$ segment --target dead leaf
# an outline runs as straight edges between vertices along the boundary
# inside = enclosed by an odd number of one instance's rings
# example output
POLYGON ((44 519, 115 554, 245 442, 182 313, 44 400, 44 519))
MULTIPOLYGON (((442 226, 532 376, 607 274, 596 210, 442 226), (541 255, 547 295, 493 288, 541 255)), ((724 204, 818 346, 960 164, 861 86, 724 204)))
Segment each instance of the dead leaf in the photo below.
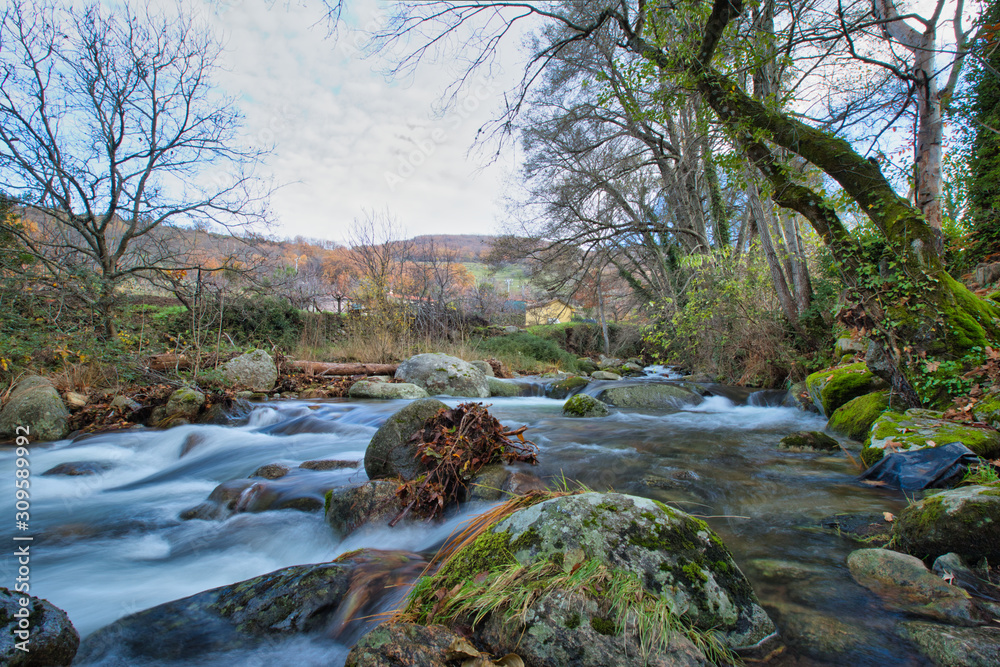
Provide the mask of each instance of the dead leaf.
POLYGON ((894 516, 892 513, 885 511, 887 512, 883 512, 883 515, 886 522, 891 522, 894 520, 894 516))
POLYGON ((932 440, 928 440, 927 439, 926 444, 931 447, 936 447, 937 445, 938 444, 934 441, 932 440))
POLYGON ((951 572, 947 572, 942 575, 942 579, 949 584, 953 584, 955 579, 955 575, 951 572))
POLYGON ((509 653, 496 662, 497 667, 525 667, 523 660, 518 655, 511 653, 509 653))
POLYGON ((935 361, 931 362, 927 362, 925 365, 925 370, 928 372, 935 372, 940 366, 940 362, 935 361))
POLYGON ((478 658, 480 655, 480 651, 464 638, 456 638, 451 642, 446 650, 445 656, 446 660, 455 660, 473 658, 478 658))

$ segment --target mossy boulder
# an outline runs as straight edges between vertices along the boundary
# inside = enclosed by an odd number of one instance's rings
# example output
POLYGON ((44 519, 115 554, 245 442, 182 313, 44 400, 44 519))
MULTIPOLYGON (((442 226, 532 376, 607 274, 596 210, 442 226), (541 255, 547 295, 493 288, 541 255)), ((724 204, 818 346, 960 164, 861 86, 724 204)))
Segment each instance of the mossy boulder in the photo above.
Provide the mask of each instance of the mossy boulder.
MULTIPOLYGON (((617 381, 622 378, 622 374, 608 370, 598 370, 600 371, 594 371, 591 375, 591 379, 599 381, 617 381)), ((619 368, 614 370, 620 370, 619 368)))
POLYGON ((601 392, 596 398, 614 407, 644 409, 680 409, 687 406, 696 405, 703 401, 702 396, 694 391, 674 384, 646 382, 631 385, 612 387, 601 392))
POLYGON ((840 451, 840 444, 833 438, 823 433, 815 431, 800 431, 784 437, 780 440, 779 449, 783 449, 793 451, 840 451))
POLYGON ((405 568, 408 563, 422 566, 424 560, 404 552, 361 551, 348 554, 332 562, 295 566, 163 604, 125 617, 93 633, 81 644, 77 659, 84 663, 103 664, 114 656, 114 664, 133 664, 164 661, 201 661, 211 652, 253 648, 275 637, 326 631, 336 617, 340 602, 348 591, 354 570, 360 566, 370 566, 373 561, 391 561, 387 565, 405 568))
POLYGON ((515 397, 520 396, 521 390, 518 384, 500 379, 488 375, 486 379, 491 397, 515 397))
POLYGON ((995 428, 1000 429, 1000 393, 992 393, 979 400, 974 406, 972 411, 974 418, 978 421, 986 423, 995 428))
POLYGON ((18 427, 27 427, 29 442, 50 441, 65 438, 69 431, 68 420, 70 415, 59 394, 49 380, 38 376, 28 376, 18 382, 0 413, 0 439, 13 439, 20 435, 25 435, 24 431, 17 431, 18 427))
POLYGON ((416 451, 415 446, 409 444, 409 439, 424 426, 425 422, 447 406, 439 400, 428 398, 416 400, 393 414, 378 430, 372 438, 365 452, 365 471, 370 479, 377 479, 401 477, 406 480, 413 479, 427 470, 415 457, 416 451))
POLYGON ((165 417, 168 419, 184 419, 190 421, 195 419, 205 404, 206 400, 205 395, 201 392, 189 387, 183 387, 173 392, 169 397, 165 407, 165 417))
POLYGON ((59 667, 71 664, 80 643, 80 637, 66 613, 46 600, 0 587, 0 664, 11 667, 59 667), (23 614, 26 609, 28 626, 27 631, 18 624, 22 618, 14 614, 23 614), (28 651, 21 650, 15 645, 23 641, 28 651), (29 601, 25 607, 19 603, 22 599, 29 601), (18 631, 27 633, 19 637, 18 631))
POLYGON ((885 382, 871 373, 865 363, 857 363, 828 369, 809 375, 806 380, 807 389, 814 404, 823 415, 830 416, 837 409, 852 399, 887 387, 885 382))
POLYGON ((942 445, 954 442, 960 442, 978 455, 990 459, 1000 456, 1000 433, 993 429, 976 427, 943 419, 942 412, 913 408, 903 413, 888 411, 881 413, 871 427, 869 440, 862 452, 862 460, 869 466, 881 459, 887 449, 907 451, 942 445))
POLYGON ((423 387, 430 395, 443 395, 486 398, 490 395, 486 375, 473 365, 459 358, 437 353, 427 353, 413 356, 399 365, 394 378, 423 387))
POLYGON ((610 412, 607 406, 602 402, 586 394, 576 394, 568 399, 563 406, 563 414, 570 417, 575 417, 586 418, 607 416, 610 412))
POLYGON ((563 399, 581 390, 589 384, 589 379, 579 376, 572 376, 546 386, 545 393, 547 397, 557 399, 563 399))
POLYGON ((495 652, 517 652, 529 665, 577 665, 582 666, 668 664, 687 665, 704 664, 705 658, 684 634, 687 630, 731 649, 756 645, 772 635, 775 629, 723 543, 704 522, 652 500, 613 493, 587 493, 554 498, 516 512, 494 525, 449 560, 433 577, 418 583, 405 613, 419 621, 433 622, 439 609, 434 591, 462 589, 455 597, 484 605, 482 618, 458 616, 456 622, 473 624, 475 636, 495 652), (650 655, 641 656, 635 630, 648 621, 655 608, 663 614, 655 622, 650 655), (503 601, 491 605, 490 589, 505 596, 503 601), (524 610, 512 620, 507 605, 524 610))
POLYGON ((910 505, 898 514, 894 523, 894 543, 903 551, 923 559, 933 559, 953 551, 969 563, 977 563, 984 558, 991 564, 1000 563, 1000 486, 976 486, 957 488, 936 493, 910 505))
POLYGON ((353 384, 348 391, 349 397, 354 398, 385 399, 413 399, 428 398, 429 394, 423 388, 411 383, 390 383, 361 380, 353 384))
POLYGON ((860 442, 866 441, 873 425, 879 416, 890 407, 889 392, 875 392, 854 398, 838 408, 830 416, 827 427, 833 432, 860 442))

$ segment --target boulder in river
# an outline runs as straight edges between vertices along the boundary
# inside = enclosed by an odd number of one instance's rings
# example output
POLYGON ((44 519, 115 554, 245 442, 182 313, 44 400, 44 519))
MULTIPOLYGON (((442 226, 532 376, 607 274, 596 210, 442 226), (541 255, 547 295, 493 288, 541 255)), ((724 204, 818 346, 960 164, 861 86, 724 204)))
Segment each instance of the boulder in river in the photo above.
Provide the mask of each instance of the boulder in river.
POLYGON ((113 468, 113 463, 102 461, 76 461, 59 464, 49 469, 42 473, 43 476, 54 476, 58 475, 73 476, 88 476, 97 475, 107 471, 113 468))
POLYGON ((889 392, 872 392, 852 399, 835 410, 829 418, 827 428, 831 431, 859 442, 865 442, 868 438, 873 424, 877 421, 878 417, 890 407, 889 392))
POLYGON ((963 626, 973 626, 983 624, 989 619, 964 590, 948 583, 927 569, 923 562, 916 557, 886 549, 861 549, 851 553, 847 560, 848 567, 854 579, 880 597, 890 608, 932 620, 963 626))
POLYGON ((257 349, 251 352, 240 355, 222 365, 221 369, 226 380, 235 386, 248 389, 257 392, 267 392, 273 388, 278 376, 277 369, 271 356, 265 350, 257 349))
POLYGON ((870 372, 864 362, 826 369, 809 375, 806 381, 809 394, 814 404, 824 415, 829 416, 838 408, 853 398, 886 388, 886 383, 870 372))
POLYGON ((65 612, 46 600, 0 587, 0 664, 11 667, 57 667, 71 664, 80 643, 79 635, 65 612), (20 649, 17 645, 23 642, 20 649))
POLYGON ((894 540, 899 549, 920 558, 931 559, 953 551, 969 563, 977 563, 984 558, 991 564, 1000 563, 1000 486, 965 486, 936 493, 910 505, 898 514, 894 523, 894 540))
POLYGON ((604 381, 616 381, 621 380, 621 375, 610 371, 602 370, 592 372, 591 377, 593 380, 604 381))
POLYGON ((596 398, 614 407, 645 409, 679 409, 683 407, 701 403, 703 399, 698 393, 674 384, 645 382, 632 385, 613 387, 604 390, 596 398))
POLYGON ((911 642, 928 658, 936 665, 943 667, 996 667, 1000 662, 1000 646, 995 629, 990 627, 957 627, 949 625, 919 621, 904 621, 898 627, 898 633, 905 639, 911 642))
POLYGON ((430 395, 443 395, 486 398, 490 395, 486 377, 478 368, 459 358, 437 353, 426 353, 413 356, 399 365, 394 378, 425 388, 430 395))
POLYGON ((559 399, 565 398, 581 390, 589 384, 589 379, 579 376, 571 376, 546 386, 546 396, 550 398, 559 399))
POLYGON ((423 427, 425 422, 447 406, 439 400, 428 398, 414 401, 392 415, 378 430, 372 438, 365 452, 365 469, 369 479, 376 479, 398 477, 409 480, 414 478, 426 469, 415 458, 415 446, 408 443, 411 436, 423 427))
POLYGON ((563 415, 571 417, 589 418, 606 416, 611 413, 606 404, 586 394, 576 394, 568 399, 563 406, 563 415))
POLYGON ((450 558, 432 578, 418 582, 403 619, 433 624, 439 616, 473 627, 473 642, 499 654, 515 652, 529 665, 595 667, 609 665, 706 665, 705 647, 712 646, 721 651, 757 646, 774 635, 774 627, 724 545, 704 522, 652 500, 612 493, 586 493, 553 498, 515 512, 492 526, 450 558), (441 604, 434 591, 453 591, 441 604), (647 644, 640 646, 639 633, 644 634, 647 644))
POLYGON ((903 413, 887 411, 879 416, 871 428, 870 441, 862 452, 862 460, 869 466, 880 460, 888 449, 908 451, 938 446, 954 442, 960 442, 981 457, 992 459, 1000 456, 1000 433, 991 428, 976 427, 944 419, 941 412, 923 409, 910 409, 903 413))
POLYGON ((396 482, 384 480, 372 480, 358 487, 331 490, 327 492, 325 500, 325 520, 341 536, 349 534, 364 524, 379 524, 384 526, 402 511, 406 505, 395 494, 400 485, 396 482))
POLYGON ((482 360, 469 362, 477 368, 487 377, 495 377, 495 372, 492 366, 489 362, 482 360))
POLYGON ((18 382, 0 413, 0 439, 13 439, 21 435, 27 435, 30 442, 49 441, 65 438, 69 431, 68 419, 69 413, 59 394, 48 379, 37 376, 28 376, 18 382), (17 431, 18 427, 27 427, 29 432, 17 431))
POLYGON ((205 403, 205 395, 201 392, 189 387, 183 387, 174 391, 170 396, 166 404, 166 418, 171 419, 178 418, 190 421, 196 418, 205 403))
POLYGON ((353 383, 347 394, 352 398, 387 399, 413 399, 428 398, 428 392, 421 387, 411 383, 397 383, 375 382, 363 380, 353 383))

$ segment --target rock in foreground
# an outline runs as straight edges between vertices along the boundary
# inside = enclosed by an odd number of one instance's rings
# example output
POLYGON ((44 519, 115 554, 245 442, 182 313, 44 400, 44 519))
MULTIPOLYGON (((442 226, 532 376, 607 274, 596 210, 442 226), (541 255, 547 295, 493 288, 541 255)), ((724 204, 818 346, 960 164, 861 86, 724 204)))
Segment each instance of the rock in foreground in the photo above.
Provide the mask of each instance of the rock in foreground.
POLYGON ((21 435, 27 435, 30 442, 59 440, 65 437, 69 431, 68 421, 69 413, 57 391, 49 380, 38 376, 28 376, 21 380, 15 387, 0 414, 0 439, 8 438, 13 439, 21 435), (17 431, 18 427, 28 427, 28 433, 17 431))
POLYGON ((53 667, 71 665, 81 640, 65 612, 45 600, 0 587, 0 664, 12 667, 53 667), (26 631, 19 626, 22 618, 29 619, 30 626, 26 631), (26 607, 20 604, 21 599, 27 599, 29 603, 26 607), (22 642, 27 651, 20 650, 17 645, 22 642))
POLYGON ((371 480, 400 477, 406 480, 413 479, 427 469, 416 460, 416 446, 409 443, 409 439, 424 426, 425 422, 447 406, 439 400, 428 398, 417 400, 396 412, 378 429, 367 447, 364 460, 366 473, 371 480))
POLYGON ((967 486, 936 493, 908 506, 898 515, 894 524, 894 536, 898 548, 919 558, 932 559, 950 552, 956 553, 967 562, 977 563, 985 557, 990 564, 1000 563, 1000 487, 990 486, 967 486))

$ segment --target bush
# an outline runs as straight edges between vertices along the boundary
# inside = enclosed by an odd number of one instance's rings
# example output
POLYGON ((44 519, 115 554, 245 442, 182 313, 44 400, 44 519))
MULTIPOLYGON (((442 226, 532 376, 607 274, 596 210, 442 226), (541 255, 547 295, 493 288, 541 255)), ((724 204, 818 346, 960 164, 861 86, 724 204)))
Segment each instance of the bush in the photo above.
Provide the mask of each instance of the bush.
MULTIPOLYGON (((529 333, 556 342, 560 347, 576 356, 597 356, 604 353, 604 345, 601 325, 596 323, 569 322, 561 324, 532 326, 528 329, 529 333)), ((626 357, 641 357, 644 352, 642 327, 632 324, 608 323, 608 331, 611 356, 626 357)))
POLYGON ((558 366, 564 370, 573 371, 577 370, 577 360, 575 356, 560 348, 555 342, 527 332, 518 333, 486 339, 479 346, 481 350, 498 357, 516 360, 507 364, 520 368, 524 368, 538 364, 558 366))

